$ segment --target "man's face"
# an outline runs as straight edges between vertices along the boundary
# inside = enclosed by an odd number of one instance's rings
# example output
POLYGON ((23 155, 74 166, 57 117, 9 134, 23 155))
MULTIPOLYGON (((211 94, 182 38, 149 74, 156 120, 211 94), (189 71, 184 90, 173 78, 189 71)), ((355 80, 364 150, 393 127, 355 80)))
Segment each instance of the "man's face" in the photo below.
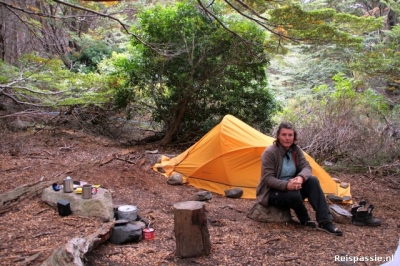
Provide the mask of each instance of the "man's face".
POLYGON ((294 130, 290 129, 282 128, 278 136, 279 143, 288 150, 290 148, 294 141, 294 130))

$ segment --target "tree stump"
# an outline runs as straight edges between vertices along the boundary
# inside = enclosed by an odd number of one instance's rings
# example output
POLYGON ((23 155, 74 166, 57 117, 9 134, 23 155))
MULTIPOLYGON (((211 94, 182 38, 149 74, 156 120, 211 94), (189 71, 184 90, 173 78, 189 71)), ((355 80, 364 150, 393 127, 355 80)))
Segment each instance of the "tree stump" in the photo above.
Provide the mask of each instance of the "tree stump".
POLYGON ((206 216, 204 202, 192 201, 185 201, 185 202, 174 203, 174 227, 176 242, 176 255, 179 257, 192 257, 210 254, 211 245, 206 216))

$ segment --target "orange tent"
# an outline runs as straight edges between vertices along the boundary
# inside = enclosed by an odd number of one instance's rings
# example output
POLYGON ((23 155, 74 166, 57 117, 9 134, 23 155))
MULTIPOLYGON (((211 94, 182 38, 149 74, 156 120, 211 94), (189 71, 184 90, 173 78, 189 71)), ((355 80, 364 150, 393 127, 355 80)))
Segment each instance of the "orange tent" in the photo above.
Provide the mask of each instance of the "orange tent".
MULTIPOLYGON (((265 135, 238 119, 231 115, 226 115, 223 120, 195 144, 179 155, 173 158, 162 157, 161 163, 154 165, 153 169, 156 170, 161 166, 165 172, 164 175, 169 178, 175 171, 181 174, 189 185, 223 195, 226 189, 237 188, 241 188, 243 192, 242 198, 256 199, 256 188, 260 179, 261 169, 261 155, 267 146, 272 145, 275 139, 265 135)), ((318 177, 325 194, 332 194, 340 196, 350 196, 350 187, 344 189, 330 177, 331 176, 306 153, 306 157, 312 167, 314 176, 318 177)))

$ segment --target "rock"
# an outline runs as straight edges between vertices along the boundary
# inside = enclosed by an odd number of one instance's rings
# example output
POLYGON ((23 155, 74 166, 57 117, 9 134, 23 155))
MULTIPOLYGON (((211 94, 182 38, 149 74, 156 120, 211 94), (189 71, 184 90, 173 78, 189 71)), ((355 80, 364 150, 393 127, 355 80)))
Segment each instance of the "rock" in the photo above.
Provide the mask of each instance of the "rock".
POLYGON ((157 170, 159 173, 165 173, 165 169, 164 171, 163 167, 159 166, 158 165, 157 170))
POLYGON ((146 226, 145 222, 141 221, 131 221, 128 223, 139 226, 142 230, 143 230, 146 226))
POLYGON ((349 187, 349 183, 343 182, 341 182, 340 185, 340 187, 345 188, 345 189, 349 187))
POLYGON ((339 203, 343 202, 343 198, 339 196, 333 194, 329 194, 326 196, 328 200, 328 204, 330 202, 335 203, 339 203))
POLYGON ((292 220, 291 216, 290 209, 283 209, 272 206, 268 206, 267 208, 262 205, 258 203, 255 203, 248 213, 247 217, 256 221, 263 222, 288 222, 292 220))
POLYGON ((331 179, 337 183, 341 183, 341 180, 338 178, 333 178, 331 179))
POLYGON ((349 201, 353 198, 351 196, 343 196, 343 201, 349 201))
POLYGON ((145 154, 158 154, 159 153, 158 149, 151 151, 147 150, 146 149, 145 154))
POLYGON ((21 120, 20 117, 17 117, 15 120, 10 123, 9 124, 9 128, 16 131, 23 130, 27 130, 30 126, 31 128, 32 124, 28 122, 21 120))
POLYGON ((204 201, 212 199, 212 194, 208 191, 201 191, 197 193, 194 198, 195 201, 204 201))
POLYGON ((225 196, 229 198, 240 198, 243 194, 243 190, 239 188, 232 188, 234 189, 230 189, 223 191, 225 192, 225 196))
POLYGON ((345 224, 351 224, 352 217, 345 216, 337 213, 335 211, 331 211, 332 217, 333 217, 333 221, 338 223, 345 224))
POLYGON ((161 157, 158 153, 157 155, 158 151, 159 150, 154 150, 156 151, 146 151, 145 154, 145 158, 148 163, 153 166, 154 164, 162 162, 161 161, 161 157))
POLYGON ((181 185, 183 184, 183 180, 182 175, 178 173, 174 173, 167 181, 168 184, 173 185, 181 185))
POLYGON ((114 218, 114 213, 112 200, 111 193, 109 190, 101 188, 98 189, 97 194, 93 195, 91 199, 83 199, 81 194, 77 194, 74 192, 69 193, 65 193, 61 190, 56 192, 51 186, 44 189, 42 195, 42 200, 48 204, 53 207, 57 207, 57 202, 60 200, 65 200, 69 202, 71 211, 73 215, 85 216, 90 217, 98 217, 104 221, 104 222, 108 222, 114 218))
POLYGON ((116 244, 121 244, 131 242, 137 242, 141 240, 142 238, 142 228, 138 225, 136 225, 128 223, 129 224, 117 225, 119 226, 114 226, 110 237, 110 242, 116 244))
MULTIPOLYGON (((138 219, 135 221, 139 221, 142 222, 147 226, 149 226, 151 224, 151 220, 147 218, 141 217, 138 213, 138 219)), ((134 224, 133 220, 131 223, 134 224)))
POLYGON ((346 210, 342 209, 337 205, 333 204, 334 205, 329 205, 330 211, 331 214, 334 222, 345 224, 351 224, 352 218, 352 216, 350 212, 346 210))
POLYGON ((115 221, 115 226, 122 225, 129 223, 129 220, 121 219, 115 221))

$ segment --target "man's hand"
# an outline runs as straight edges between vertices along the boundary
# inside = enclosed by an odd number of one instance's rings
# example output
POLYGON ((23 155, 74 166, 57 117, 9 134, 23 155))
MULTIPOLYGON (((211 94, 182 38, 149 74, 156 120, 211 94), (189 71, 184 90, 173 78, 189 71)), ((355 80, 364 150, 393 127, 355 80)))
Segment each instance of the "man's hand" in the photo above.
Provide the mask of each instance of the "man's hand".
POLYGON ((297 176, 289 180, 287 187, 288 190, 300 190, 302 188, 302 184, 304 181, 304 180, 301 176, 297 176))

